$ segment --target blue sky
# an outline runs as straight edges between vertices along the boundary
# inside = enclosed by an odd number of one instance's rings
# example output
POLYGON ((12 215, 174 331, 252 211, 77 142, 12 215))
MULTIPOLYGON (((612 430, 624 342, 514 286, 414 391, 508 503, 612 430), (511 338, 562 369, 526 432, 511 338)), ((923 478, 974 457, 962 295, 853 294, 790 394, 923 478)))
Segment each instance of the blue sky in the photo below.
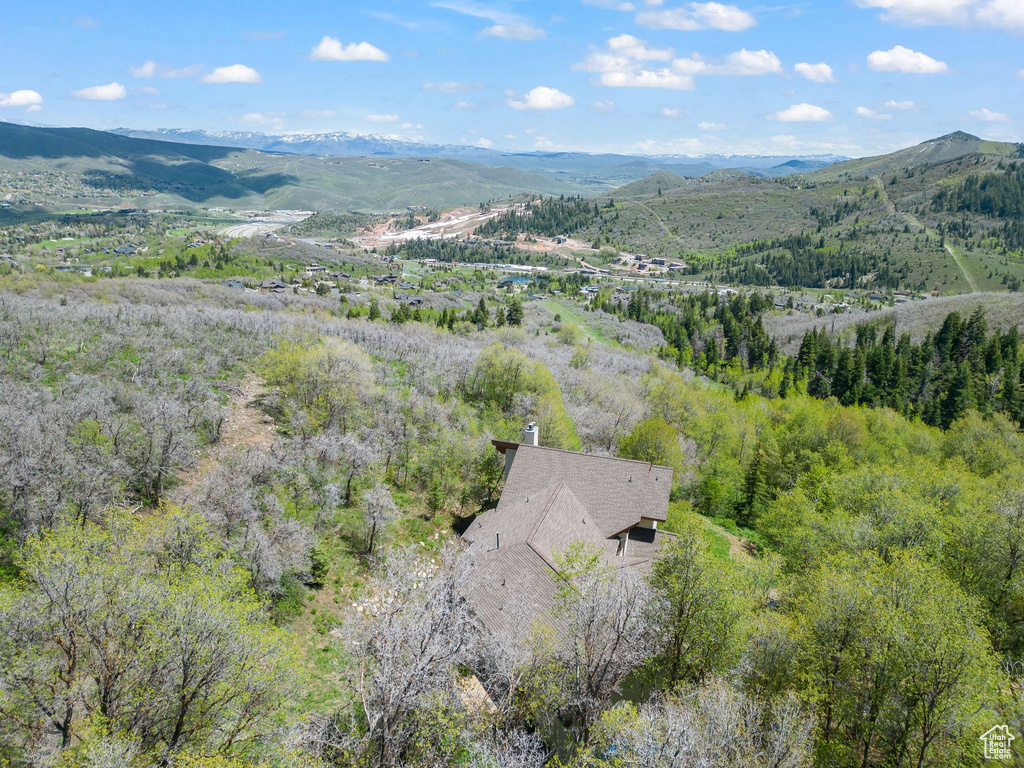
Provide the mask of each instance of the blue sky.
POLYGON ((862 155, 891 150, 958 129, 1000 140, 1024 139, 1024 0, 828 0, 782 5, 654 0, 439 0, 435 2, 336 0, 147 3, 95 0, 86 2, 7 3, 0 33, 0 118, 44 125, 263 131, 269 133, 346 130, 519 150, 576 150, 663 154, 741 153, 862 155))

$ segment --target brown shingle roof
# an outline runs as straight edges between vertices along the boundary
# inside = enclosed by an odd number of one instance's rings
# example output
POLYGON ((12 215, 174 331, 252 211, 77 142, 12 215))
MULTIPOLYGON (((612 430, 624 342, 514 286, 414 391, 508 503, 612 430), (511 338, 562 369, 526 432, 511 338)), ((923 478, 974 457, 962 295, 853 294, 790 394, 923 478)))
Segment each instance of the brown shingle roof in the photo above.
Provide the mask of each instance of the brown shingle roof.
POLYGON ((615 567, 648 566, 664 535, 652 529, 632 529, 625 557, 618 557, 616 535, 637 525, 642 519, 665 520, 673 470, 649 464, 532 446, 518 446, 498 507, 479 516, 464 534, 473 556, 473 570, 466 586, 468 599, 481 622, 490 632, 501 633, 515 629, 527 617, 541 621, 560 633, 562 623, 550 613, 558 593, 556 556, 580 541, 601 552, 606 563, 615 567))
POLYGON ((557 482, 564 482, 583 506, 593 517, 605 538, 619 533, 635 525, 643 518, 659 521, 665 521, 672 481, 673 471, 669 468, 647 463, 520 444, 517 449, 498 507, 499 512, 506 505, 557 482))

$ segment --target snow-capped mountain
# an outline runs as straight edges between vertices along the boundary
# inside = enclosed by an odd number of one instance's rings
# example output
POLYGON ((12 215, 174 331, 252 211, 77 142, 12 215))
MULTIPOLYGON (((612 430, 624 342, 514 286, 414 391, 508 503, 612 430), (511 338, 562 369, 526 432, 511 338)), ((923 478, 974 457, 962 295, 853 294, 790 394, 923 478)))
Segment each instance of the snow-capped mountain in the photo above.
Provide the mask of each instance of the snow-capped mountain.
POLYGON ((432 156, 460 154, 464 152, 475 153, 482 151, 474 147, 464 146, 428 144, 391 135, 349 133, 345 132, 284 134, 275 135, 252 131, 216 131, 171 129, 139 130, 120 128, 111 132, 128 137, 152 139, 181 143, 229 146, 266 151, 313 155, 340 156, 432 156))
POLYGON ((392 135, 362 134, 349 132, 270 134, 253 131, 215 131, 172 129, 139 130, 121 128, 112 132, 123 136, 191 144, 215 145, 303 155, 365 157, 442 157, 494 167, 509 167, 543 174, 579 185, 611 188, 664 170, 693 179, 721 169, 733 169, 757 176, 783 176, 811 171, 845 159, 834 156, 794 156, 709 155, 697 157, 677 155, 646 156, 631 154, 535 151, 506 151, 462 145, 432 144, 392 135))

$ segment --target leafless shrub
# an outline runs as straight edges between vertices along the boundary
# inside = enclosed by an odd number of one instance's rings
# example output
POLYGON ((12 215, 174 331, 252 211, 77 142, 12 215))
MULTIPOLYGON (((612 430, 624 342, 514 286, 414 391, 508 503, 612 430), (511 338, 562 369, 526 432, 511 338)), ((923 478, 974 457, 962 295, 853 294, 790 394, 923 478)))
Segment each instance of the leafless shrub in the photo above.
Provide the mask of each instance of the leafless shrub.
POLYGON ((399 766, 405 752, 415 746, 418 731, 425 720, 437 716, 437 710, 454 706, 456 667, 472 658, 476 633, 460 590, 467 564, 463 554, 454 548, 444 549, 434 558, 424 557, 422 551, 412 548, 391 553, 380 569, 371 597, 357 608, 356 617, 344 627, 344 636, 358 664, 357 688, 366 720, 367 743, 374 765, 399 766))
POLYGON ((601 736, 604 743, 614 743, 622 765, 638 768, 805 768, 811 764, 811 719, 792 698, 785 698, 768 713, 761 702, 746 695, 721 679, 716 679, 679 697, 648 704, 623 725, 612 724, 601 736))

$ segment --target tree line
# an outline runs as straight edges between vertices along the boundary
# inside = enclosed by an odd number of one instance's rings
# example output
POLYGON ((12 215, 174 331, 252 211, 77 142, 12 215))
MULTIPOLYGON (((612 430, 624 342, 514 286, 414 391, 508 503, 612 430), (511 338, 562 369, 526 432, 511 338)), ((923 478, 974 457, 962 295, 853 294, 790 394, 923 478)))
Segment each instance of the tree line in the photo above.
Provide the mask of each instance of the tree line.
POLYGON ((957 213, 961 212, 981 215, 1002 221, 1003 225, 998 232, 1006 248, 1013 250, 1024 250, 1024 163, 1019 162, 1001 163, 1000 172, 981 175, 972 174, 955 186, 943 186, 932 199, 932 207, 937 211, 957 213))
POLYGON ((556 237, 573 233, 588 226, 601 215, 598 205, 578 197, 567 197, 563 195, 558 198, 551 197, 527 203, 521 210, 512 209, 483 223, 476 230, 477 236, 515 239, 521 234, 535 234, 551 237, 556 237))
POLYGON ((971 409, 983 413, 1002 413, 1024 427, 1024 383, 1022 379, 1023 357, 1018 329, 989 332, 983 308, 979 307, 966 319, 954 311, 947 315, 937 333, 929 333, 918 343, 913 343, 908 333, 898 335, 895 326, 887 323, 882 331, 873 323, 858 325, 853 346, 820 330, 811 330, 804 336, 797 357, 788 364, 795 380, 805 380, 807 392, 816 397, 835 397, 842 403, 889 407, 910 417, 920 417, 925 423, 946 428, 971 409))

